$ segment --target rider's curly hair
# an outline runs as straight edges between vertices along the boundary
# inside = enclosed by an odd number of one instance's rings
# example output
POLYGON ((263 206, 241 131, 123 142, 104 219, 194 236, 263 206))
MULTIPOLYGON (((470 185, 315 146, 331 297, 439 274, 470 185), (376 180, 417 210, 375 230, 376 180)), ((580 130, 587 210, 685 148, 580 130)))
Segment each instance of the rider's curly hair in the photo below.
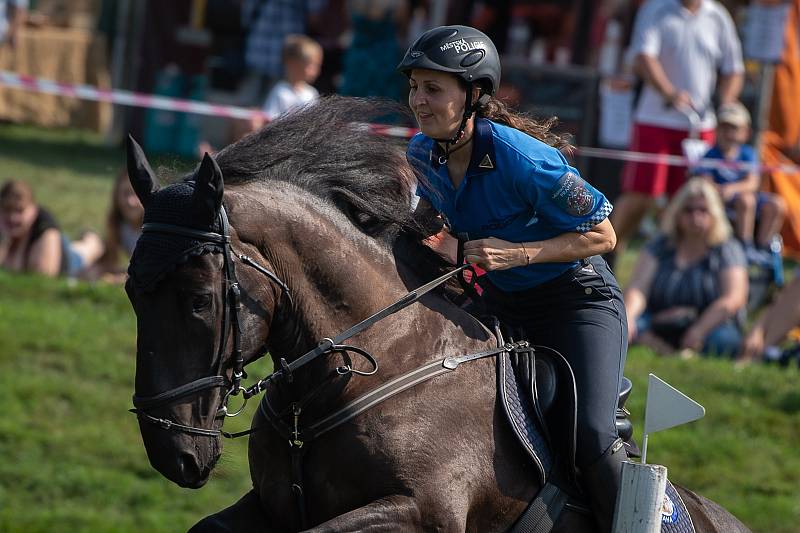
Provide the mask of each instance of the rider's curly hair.
POLYGON ((556 116, 540 121, 524 114, 511 110, 504 102, 492 96, 488 102, 482 105, 477 111, 477 115, 519 130, 539 140, 564 152, 571 152, 573 148, 566 135, 553 132, 552 128, 559 122, 556 116))

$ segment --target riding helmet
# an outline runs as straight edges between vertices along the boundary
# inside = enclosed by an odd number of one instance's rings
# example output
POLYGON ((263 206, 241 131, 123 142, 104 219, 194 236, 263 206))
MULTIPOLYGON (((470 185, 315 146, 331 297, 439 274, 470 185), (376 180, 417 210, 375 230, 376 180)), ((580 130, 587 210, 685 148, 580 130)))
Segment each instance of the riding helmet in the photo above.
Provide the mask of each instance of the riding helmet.
POLYGON ((409 48, 396 70, 409 76, 411 70, 418 68, 453 73, 468 84, 477 83, 487 95, 493 95, 499 87, 501 72, 500 59, 495 46, 489 37, 479 30, 467 26, 453 25, 434 28, 423 33, 409 48))

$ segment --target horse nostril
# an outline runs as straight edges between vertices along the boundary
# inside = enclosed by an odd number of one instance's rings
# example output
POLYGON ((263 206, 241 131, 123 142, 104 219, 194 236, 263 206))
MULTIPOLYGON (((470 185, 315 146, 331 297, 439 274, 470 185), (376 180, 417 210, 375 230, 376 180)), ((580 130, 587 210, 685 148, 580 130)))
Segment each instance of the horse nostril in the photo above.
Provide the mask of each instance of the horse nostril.
POLYGON ((182 479, 188 483, 193 483, 198 481, 201 477, 201 469, 196 458, 192 455, 184 452, 178 459, 178 470, 182 479))

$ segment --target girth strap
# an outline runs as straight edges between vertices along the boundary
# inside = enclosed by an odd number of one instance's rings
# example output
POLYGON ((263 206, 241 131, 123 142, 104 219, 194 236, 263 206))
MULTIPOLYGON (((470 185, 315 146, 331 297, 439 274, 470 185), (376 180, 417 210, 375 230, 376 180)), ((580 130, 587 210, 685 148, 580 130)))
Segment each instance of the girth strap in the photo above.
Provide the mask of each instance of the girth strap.
MULTIPOLYGON (((291 490, 295 496, 301 528, 307 529, 307 505, 303 485, 303 468, 302 459, 308 444, 321 435, 341 425, 374 406, 395 395, 434 377, 454 371, 460 363, 496 355, 509 350, 528 349, 528 343, 524 341, 516 343, 508 343, 494 349, 435 361, 404 374, 361 396, 324 418, 303 429, 299 428, 299 417, 301 410, 293 403, 293 422, 292 427, 285 423, 269 402, 268 393, 263 396, 258 409, 271 424, 278 434, 289 441, 292 466, 292 479, 291 490)), ((221 432, 226 436, 236 437, 251 433, 265 427, 261 426, 247 431, 232 435, 221 432)))
POLYGON ((567 501, 568 497, 559 487, 549 482, 547 482, 514 525, 509 531, 509 533, 547 533, 551 532, 567 501))
POLYGON ((291 445, 291 458, 292 482, 291 489, 294 494, 299 513, 300 530, 304 530, 308 529, 307 509, 303 483, 303 476, 304 472, 303 465, 303 457, 306 449, 301 446, 291 445))

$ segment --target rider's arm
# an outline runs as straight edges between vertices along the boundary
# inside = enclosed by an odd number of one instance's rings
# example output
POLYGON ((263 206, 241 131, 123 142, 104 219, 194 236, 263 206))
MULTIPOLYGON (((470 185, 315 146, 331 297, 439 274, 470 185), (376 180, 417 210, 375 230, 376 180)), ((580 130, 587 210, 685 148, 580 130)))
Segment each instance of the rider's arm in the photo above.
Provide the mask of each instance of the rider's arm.
POLYGON ((568 262, 583 259, 590 256, 604 254, 613 250, 616 245, 616 234, 608 218, 584 232, 567 232, 546 240, 521 243, 517 248, 520 253, 520 266, 535 263, 568 262))
POLYGON ((467 261, 490 271, 530 265, 535 263, 570 262, 609 252, 616 246, 616 234, 607 218, 585 232, 566 232, 546 240, 515 243, 496 238, 490 238, 468 241, 464 246, 464 256, 467 261))
POLYGON ((458 240, 450 234, 446 228, 443 219, 427 199, 420 197, 414 212, 415 216, 424 226, 427 238, 422 242, 451 264, 455 264, 457 260, 458 246, 458 240))

